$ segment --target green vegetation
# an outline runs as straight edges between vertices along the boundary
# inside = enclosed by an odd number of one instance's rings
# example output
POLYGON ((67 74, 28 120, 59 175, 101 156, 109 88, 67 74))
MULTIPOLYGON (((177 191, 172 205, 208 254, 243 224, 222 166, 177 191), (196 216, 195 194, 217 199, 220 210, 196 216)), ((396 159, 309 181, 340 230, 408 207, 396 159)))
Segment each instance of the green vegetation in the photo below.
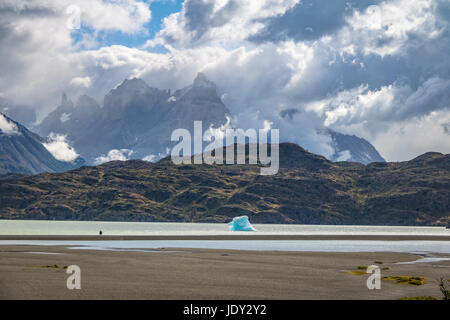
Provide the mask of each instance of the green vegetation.
POLYGON ((396 283, 402 284, 417 285, 415 286, 423 285, 426 283, 426 279, 422 277, 413 276, 415 277, 407 276, 389 276, 387 277, 383 277, 382 280, 389 280, 397 282, 396 283))
POLYGON ((359 271, 355 270, 357 271, 348 271, 347 274, 356 275, 363 275, 368 274, 364 271, 359 271))
POLYGON ((55 264, 56 265, 43 265, 37 267, 46 268, 59 268, 59 266, 55 264))
POLYGON ((416 297, 406 297, 400 298, 397 300, 438 300, 437 298, 430 296, 418 296, 416 297))
POLYGON ((31 219, 190 222, 227 222, 236 215, 248 215, 252 223, 343 224, 376 225, 445 225, 450 222, 450 155, 429 153, 408 162, 390 163, 373 163, 366 166, 355 163, 333 163, 320 156, 314 155, 293 144, 280 144, 280 170, 276 176, 260 176, 260 167, 253 165, 175 165, 167 158, 155 164, 138 160, 124 162, 116 161, 95 167, 85 167, 65 173, 48 174, 0 179, 0 219, 31 219))
POLYGON ((450 300, 450 290, 448 286, 448 284, 449 280, 445 280, 445 279, 441 277, 440 279, 439 286, 441 292, 443 296, 443 300, 450 300))
POLYGON ((367 270, 368 266, 358 266, 357 269, 362 270, 367 270))

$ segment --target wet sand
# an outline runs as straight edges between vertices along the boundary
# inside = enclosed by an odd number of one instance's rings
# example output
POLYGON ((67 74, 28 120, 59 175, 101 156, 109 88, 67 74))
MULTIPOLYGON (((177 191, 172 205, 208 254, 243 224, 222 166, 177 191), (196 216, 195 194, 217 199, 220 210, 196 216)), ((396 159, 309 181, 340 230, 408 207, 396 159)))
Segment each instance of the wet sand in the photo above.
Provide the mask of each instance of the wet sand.
MULTIPOLYGON (((185 249, 175 249, 145 252, 81 250, 69 249, 63 246, 0 246, 0 299, 204 299, 396 299, 407 296, 428 296, 441 297, 437 281, 439 277, 450 278, 450 261, 404 265, 394 263, 418 260, 421 256, 404 253, 336 253, 248 251, 185 249), (389 270, 382 270, 382 276, 398 275, 426 277, 427 281, 425 285, 418 286, 394 283, 383 279, 380 290, 368 290, 366 286, 368 274, 353 275, 346 272, 372 264, 376 264, 389 270), (67 275, 64 266, 77 265, 81 268, 81 290, 68 290, 66 286, 67 275)), ((23 236, 19 239, 30 239, 23 236)))

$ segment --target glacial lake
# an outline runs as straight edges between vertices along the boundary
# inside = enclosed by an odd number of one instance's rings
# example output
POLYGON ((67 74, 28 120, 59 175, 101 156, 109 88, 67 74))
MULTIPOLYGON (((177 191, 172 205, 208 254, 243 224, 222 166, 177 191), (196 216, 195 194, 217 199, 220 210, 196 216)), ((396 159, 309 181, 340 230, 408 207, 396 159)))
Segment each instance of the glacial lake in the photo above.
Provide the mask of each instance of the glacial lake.
MULTIPOLYGON (((408 227, 386 226, 345 226, 253 224, 257 231, 249 232, 231 232, 227 224, 195 223, 164 223, 140 222, 68 221, 0 220, 0 235, 33 235, 37 236, 50 235, 97 235, 100 229, 104 235, 133 236, 153 236, 234 235, 372 235, 450 236, 450 230, 443 227, 408 227)), ((229 240, 72 240, 0 240, 0 245, 37 245, 48 246, 59 245, 68 247, 75 250, 80 249, 124 251, 152 251, 156 249, 173 248, 188 248, 238 250, 299 251, 324 252, 384 252, 433 253, 450 254, 450 241, 405 240, 401 241, 374 240, 236 240, 229 240)))
POLYGON ((98 235, 100 229, 104 235, 135 236, 164 236, 173 235, 177 236, 212 235, 231 235, 235 234, 256 235, 388 235, 443 236, 450 236, 450 230, 443 227, 365 226, 343 226, 321 225, 290 225, 268 224, 253 224, 257 231, 249 232, 231 232, 227 224, 199 223, 168 223, 146 222, 115 222, 93 221, 58 221, 36 220, 0 220, 0 235, 98 235))

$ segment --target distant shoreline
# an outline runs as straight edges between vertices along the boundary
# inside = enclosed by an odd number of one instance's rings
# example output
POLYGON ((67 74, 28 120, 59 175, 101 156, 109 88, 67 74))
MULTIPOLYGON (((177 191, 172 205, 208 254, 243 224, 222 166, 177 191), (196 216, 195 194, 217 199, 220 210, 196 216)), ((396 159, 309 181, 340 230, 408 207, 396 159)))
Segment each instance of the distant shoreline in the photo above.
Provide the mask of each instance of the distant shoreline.
POLYGON ((0 235, 0 240, 34 240, 38 241, 43 240, 74 240, 78 241, 82 240, 93 241, 100 240, 104 241, 113 240, 362 240, 407 241, 450 241, 450 236, 414 235, 262 235, 240 234, 235 234, 231 235, 144 235, 140 236, 136 235, 53 235, 0 235))

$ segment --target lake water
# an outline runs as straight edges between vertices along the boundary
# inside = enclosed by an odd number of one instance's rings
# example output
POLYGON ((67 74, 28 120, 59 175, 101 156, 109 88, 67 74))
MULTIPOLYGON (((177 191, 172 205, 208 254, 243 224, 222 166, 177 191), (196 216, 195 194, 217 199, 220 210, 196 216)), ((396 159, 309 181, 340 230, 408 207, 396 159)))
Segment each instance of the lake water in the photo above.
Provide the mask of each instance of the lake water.
MULTIPOLYGON (((256 232, 230 232, 227 224, 187 223, 114 222, 70 221, 38 221, 0 220, 0 235, 97 235, 100 229, 104 235, 138 235, 142 236, 157 235, 270 235, 429 235, 450 236, 450 230, 443 227, 403 227, 381 226, 339 226, 255 224, 256 232)), ((2 240, 0 245, 60 245, 75 249, 116 250, 125 251, 150 251, 163 248, 191 248, 237 250, 299 251, 326 252, 390 252, 435 253, 450 254, 450 241, 421 241, 353 240, 127 240, 87 241, 83 240, 71 241, 9 240, 2 240)))
POLYGON ((90 241, 78 240, 70 241, 48 240, 44 241, 40 240, 0 240, 0 245, 28 245, 51 246, 59 245, 75 249, 106 250, 121 251, 136 251, 136 249, 141 249, 139 251, 170 248, 188 248, 238 250, 263 251, 287 251, 310 252, 392 252, 415 253, 419 254, 432 253, 450 254, 450 242, 446 241, 403 241, 357 240, 122 240, 90 241))
POLYGON ((234 234, 257 235, 397 235, 450 236, 450 230, 443 227, 408 227, 386 226, 341 226, 319 225, 288 225, 266 224, 256 224, 252 225, 258 230, 253 232, 230 232, 227 224, 197 223, 166 223, 144 222, 112 222, 90 221, 62 221, 8 220, 0 220, 0 235, 98 235, 100 229, 104 235, 131 235, 135 236, 166 235, 227 235, 234 234))

